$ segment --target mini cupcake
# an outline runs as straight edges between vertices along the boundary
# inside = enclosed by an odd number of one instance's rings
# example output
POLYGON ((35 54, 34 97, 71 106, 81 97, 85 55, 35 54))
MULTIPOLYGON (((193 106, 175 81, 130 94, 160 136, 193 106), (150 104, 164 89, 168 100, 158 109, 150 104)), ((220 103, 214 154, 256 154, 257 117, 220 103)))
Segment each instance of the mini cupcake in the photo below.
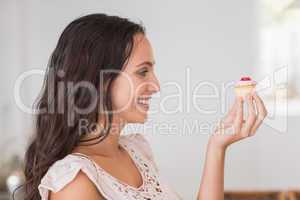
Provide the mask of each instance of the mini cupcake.
POLYGON ((235 91, 236 96, 239 96, 244 98, 245 97, 249 94, 254 90, 257 83, 254 81, 249 77, 242 77, 236 84, 234 89, 235 91))

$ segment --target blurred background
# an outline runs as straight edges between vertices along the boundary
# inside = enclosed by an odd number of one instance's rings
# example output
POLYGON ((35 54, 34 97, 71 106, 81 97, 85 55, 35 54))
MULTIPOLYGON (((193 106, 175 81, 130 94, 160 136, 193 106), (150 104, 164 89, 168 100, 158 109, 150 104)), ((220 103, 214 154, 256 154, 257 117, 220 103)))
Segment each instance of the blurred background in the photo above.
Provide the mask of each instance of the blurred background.
POLYGON ((195 199, 203 167, 208 136, 213 132, 208 128, 225 114, 233 98, 232 83, 242 76, 250 76, 259 83, 259 93, 265 101, 269 114, 256 136, 231 146, 226 156, 225 185, 226 191, 284 191, 300 189, 300 136, 299 132, 300 110, 300 0, 260 0, 242 1, 238 0, 224 1, 209 0, 187 1, 144 1, 136 0, 128 1, 106 0, 55 0, 49 1, 27 0, 0 0, 0 72, 1 76, 0 115, 0 182, 1 198, 8 199, 8 192, 22 181, 22 159, 28 142, 33 132, 32 125, 32 115, 25 112, 29 110, 41 87, 43 78, 42 73, 62 31, 66 25, 76 18, 91 13, 105 13, 129 18, 134 21, 143 23, 154 50, 156 62, 155 69, 161 84, 161 91, 151 103, 152 112, 144 125, 131 125, 123 132, 128 133, 135 131, 143 132, 151 144, 156 159, 162 174, 184 199, 195 199), (198 107, 193 106, 195 93, 203 96, 196 103, 198 107), (199 112, 199 107, 213 112, 199 112), (180 88, 173 86, 170 82, 176 82, 180 88), (161 110, 162 99, 164 108, 161 110), (33 74, 26 76, 27 72, 33 74))

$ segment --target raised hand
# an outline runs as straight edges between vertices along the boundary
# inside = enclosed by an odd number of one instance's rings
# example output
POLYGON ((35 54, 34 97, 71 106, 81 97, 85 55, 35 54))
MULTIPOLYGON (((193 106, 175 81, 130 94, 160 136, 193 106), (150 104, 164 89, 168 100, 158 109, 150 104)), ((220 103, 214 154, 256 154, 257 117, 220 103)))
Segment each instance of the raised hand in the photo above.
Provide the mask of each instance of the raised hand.
POLYGON ((231 144, 238 141, 254 135, 262 123, 267 114, 267 111, 261 98, 255 93, 248 95, 245 99, 237 97, 232 107, 228 113, 223 120, 221 120, 214 134, 210 137, 210 142, 220 147, 225 148, 231 144), (243 118, 244 114, 243 107, 244 101, 246 101, 248 105, 248 115, 245 121, 243 118))

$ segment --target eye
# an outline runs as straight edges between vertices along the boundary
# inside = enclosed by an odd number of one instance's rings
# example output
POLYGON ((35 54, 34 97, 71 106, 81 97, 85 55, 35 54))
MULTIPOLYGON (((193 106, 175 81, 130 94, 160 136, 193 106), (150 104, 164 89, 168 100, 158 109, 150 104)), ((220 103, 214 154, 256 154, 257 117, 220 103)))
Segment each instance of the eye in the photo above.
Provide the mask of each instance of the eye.
POLYGON ((146 75, 149 70, 146 68, 141 69, 139 72, 138 70, 138 74, 142 76, 146 76, 146 75))

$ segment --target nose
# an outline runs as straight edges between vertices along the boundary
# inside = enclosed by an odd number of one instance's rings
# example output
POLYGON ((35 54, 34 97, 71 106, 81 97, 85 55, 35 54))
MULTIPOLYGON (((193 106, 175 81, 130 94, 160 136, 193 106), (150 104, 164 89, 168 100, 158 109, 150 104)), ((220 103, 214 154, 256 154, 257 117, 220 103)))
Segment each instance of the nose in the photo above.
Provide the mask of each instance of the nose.
POLYGON ((151 93, 156 93, 160 91, 160 85, 159 81, 155 75, 153 76, 153 80, 151 80, 148 86, 149 86, 148 88, 151 93))

